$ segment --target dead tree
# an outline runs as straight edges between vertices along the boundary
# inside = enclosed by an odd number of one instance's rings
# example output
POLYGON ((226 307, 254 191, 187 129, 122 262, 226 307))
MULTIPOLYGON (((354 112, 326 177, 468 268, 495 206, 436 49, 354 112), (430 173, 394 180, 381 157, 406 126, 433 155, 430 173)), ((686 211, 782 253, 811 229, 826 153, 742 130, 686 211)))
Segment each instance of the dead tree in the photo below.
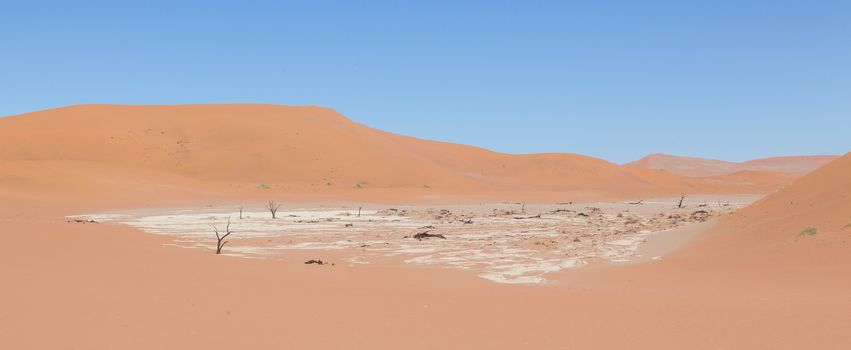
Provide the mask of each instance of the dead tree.
POLYGON ((276 214, 281 204, 274 201, 269 201, 267 205, 267 209, 269 210, 274 220, 276 218, 276 214))
POLYGON ((360 217, 361 215, 361 211, 363 207, 364 206, 359 206, 358 211, 357 217, 360 217))
POLYGON ((685 197, 687 197, 683 194, 680 199, 678 204, 678 208, 683 208, 683 203, 685 197))
POLYGON ((241 205, 239 208, 239 219, 243 219, 243 208, 241 205))
POLYGON ((525 214, 526 212, 526 208, 525 210, 526 205, 525 201, 524 203, 521 203, 521 213, 525 214))
POLYGON ((221 251, 225 244, 229 242, 229 241, 224 240, 232 233, 234 233, 229 229, 230 223, 230 217, 228 217, 227 222, 227 223, 224 235, 220 235, 220 234, 216 226, 213 226, 214 231, 217 238, 217 242, 216 255, 221 254, 221 251))

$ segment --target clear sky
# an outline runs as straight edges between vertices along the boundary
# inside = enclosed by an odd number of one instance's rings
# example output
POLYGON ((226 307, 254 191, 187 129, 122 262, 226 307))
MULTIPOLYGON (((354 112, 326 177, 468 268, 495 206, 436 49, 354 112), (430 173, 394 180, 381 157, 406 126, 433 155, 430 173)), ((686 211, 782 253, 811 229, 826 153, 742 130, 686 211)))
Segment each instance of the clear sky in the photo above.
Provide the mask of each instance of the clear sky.
POLYGON ((327 106, 369 126, 418 137, 471 144, 509 153, 552 152, 581 153, 623 163, 656 152, 736 160, 775 155, 832 154, 851 152, 851 1, 385 1, 78 1, 1 0, 0 5, 0 116, 84 103, 155 104, 198 103, 262 103, 327 106))

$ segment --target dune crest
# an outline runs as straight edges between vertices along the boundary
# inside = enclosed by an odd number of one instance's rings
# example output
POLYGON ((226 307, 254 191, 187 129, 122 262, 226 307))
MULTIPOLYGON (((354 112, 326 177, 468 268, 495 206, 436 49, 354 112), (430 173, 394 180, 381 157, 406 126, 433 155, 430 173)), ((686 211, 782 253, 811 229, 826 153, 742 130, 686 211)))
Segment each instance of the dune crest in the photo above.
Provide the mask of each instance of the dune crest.
POLYGON ((780 172, 801 175, 808 173, 838 158, 840 156, 828 155, 775 157, 756 159, 739 163, 720 160, 662 154, 651 154, 639 160, 628 163, 625 166, 662 170, 685 176, 696 177, 706 177, 728 175, 743 171, 780 172))
POLYGON ((80 105, 0 118, 0 189, 50 190, 52 195, 69 191, 103 192, 112 188, 175 188, 228 193, 254 193, 259 188, 280 192, 370 197, 380 190, 404 193, 409 197, 452 195, 528 198, 545 200, 623 198, 657 195, 732 193, 766 193, 788 182, 788 178, 773 176, 740 178, 696 179, 658 170, 618 165, 604 160, 573 154, 503 154, 476 147, 424 140, 385 132, 356 123, 328 108, 263 105, 190 105, 156 106, 80 105))

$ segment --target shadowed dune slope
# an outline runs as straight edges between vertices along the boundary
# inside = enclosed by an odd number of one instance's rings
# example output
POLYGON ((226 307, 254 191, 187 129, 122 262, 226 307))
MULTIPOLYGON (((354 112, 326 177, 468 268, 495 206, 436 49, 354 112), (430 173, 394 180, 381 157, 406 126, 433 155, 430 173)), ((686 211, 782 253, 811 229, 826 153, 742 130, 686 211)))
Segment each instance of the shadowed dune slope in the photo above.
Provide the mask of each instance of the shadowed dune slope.
POLYGON ((743 171, 779 172, 803 175, 816 169, 839 157, 834 155, 776 157, 757 159, 739 163, 710 159, 669 155, 665 154, 653 154, 636 161, 626 164, 626 166, 662 170, 685 176, 698 177, 705 177, 725 175, 743 171))
POLYGON ((56 191, 74 189, 102 190, 114 188, 198 188, 210 191, 251 191, 262 185, 276 191, 337 194, 370 189, 407 190, 414 195, 427 195, 431 193, 465 195, 511 193, 572 193, 578 198, 606 198, 689 193, 763 193, 779 186, 776 182, 740 181, 734 178, 708 181, 640 167, 624 167, 599 159, 573 154, 542 154, 514 155, 498 153, 475 147, 417 139, 381 131, 358 124, 327 108, 262 105, 191 105, 157 106, 81 105, 0 118, 0 188, 56 191))

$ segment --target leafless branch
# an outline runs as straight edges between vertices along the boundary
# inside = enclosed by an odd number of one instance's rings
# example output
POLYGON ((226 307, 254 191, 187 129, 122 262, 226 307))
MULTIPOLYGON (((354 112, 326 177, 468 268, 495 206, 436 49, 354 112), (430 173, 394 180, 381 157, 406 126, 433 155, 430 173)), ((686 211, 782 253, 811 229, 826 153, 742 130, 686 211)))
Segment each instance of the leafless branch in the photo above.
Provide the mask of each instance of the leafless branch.
POLYGON ((274 201, 269 201, 267 205, 267 209, 269 210, 271 214, 273 219, 277 218, 276 217, 276 214, 281 205, 281 204, 274 201))
POLYGON ((220 234, 216 226, 213 226, 214 231, 217 238, 217 244, 216 255, 221 254, 221 251, 225 244, 226 244, 230 241, 225 241, 226 237, 233 233, 230 229, 230 217, 227 218, 227 223, 224 236, 220 234))

